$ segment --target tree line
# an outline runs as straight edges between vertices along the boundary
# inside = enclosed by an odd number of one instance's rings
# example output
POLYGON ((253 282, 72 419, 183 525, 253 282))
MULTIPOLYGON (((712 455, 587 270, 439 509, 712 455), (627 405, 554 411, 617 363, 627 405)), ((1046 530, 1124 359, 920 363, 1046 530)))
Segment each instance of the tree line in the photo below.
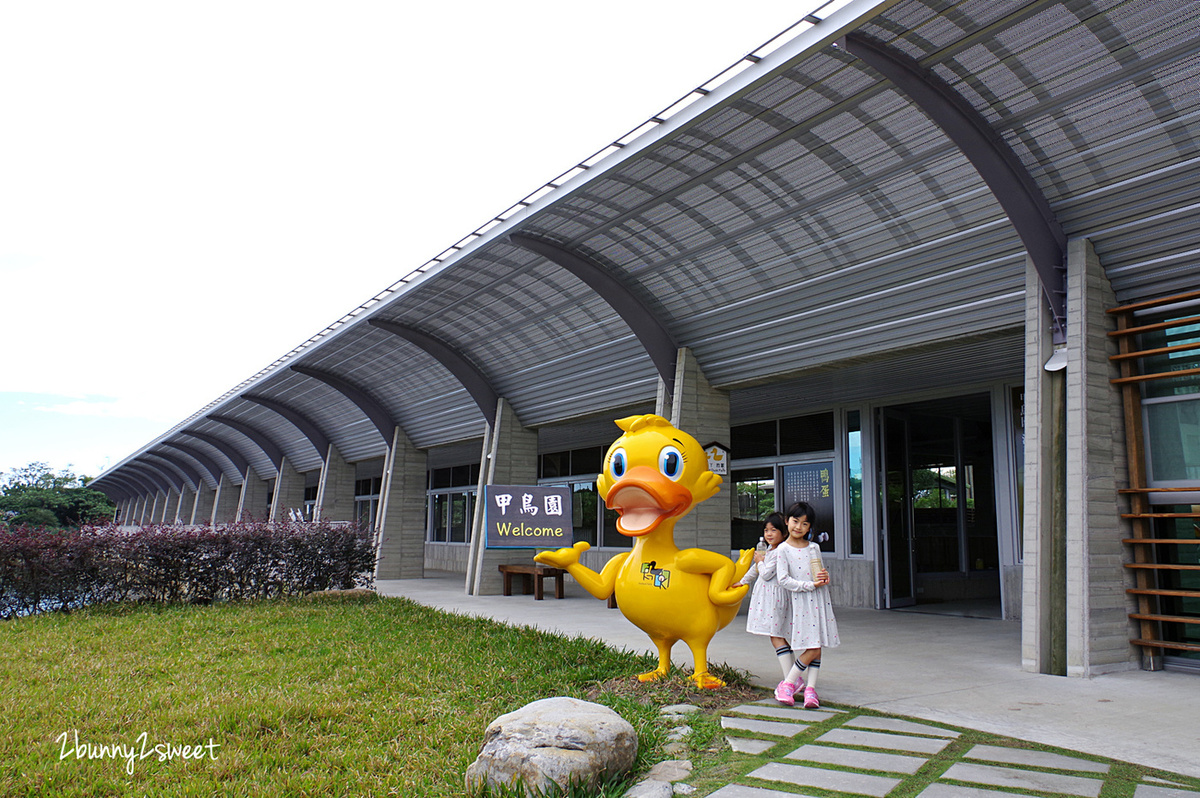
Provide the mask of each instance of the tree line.
POLYGON ((22 468, 12 469, 0 478, 0 528, 22 526, 56 529, 73 529, 89 524, 104 523, 112 520, 116 506, 101 492, 87 487, 92 477, 74 474, 71 470, 55 471, 43 462, 34 462, 22 468))

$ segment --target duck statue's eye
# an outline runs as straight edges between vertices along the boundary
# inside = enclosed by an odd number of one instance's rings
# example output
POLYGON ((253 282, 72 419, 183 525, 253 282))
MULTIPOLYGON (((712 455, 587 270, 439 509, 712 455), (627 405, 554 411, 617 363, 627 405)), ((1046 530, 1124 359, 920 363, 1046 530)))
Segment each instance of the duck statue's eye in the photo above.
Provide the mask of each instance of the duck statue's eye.
POLYGON ((621 448, 614 451, 610 459, 610 471, 613 477, 619 479, 625 475, 627 465, 625 449, 621 448))
POLYGON ((680 450, 673 446, 666 446, 660 451, 658 461, 660 470, 662 474, 672 480, 677 480, 681 477, 684 463, 683 456, 680 450))

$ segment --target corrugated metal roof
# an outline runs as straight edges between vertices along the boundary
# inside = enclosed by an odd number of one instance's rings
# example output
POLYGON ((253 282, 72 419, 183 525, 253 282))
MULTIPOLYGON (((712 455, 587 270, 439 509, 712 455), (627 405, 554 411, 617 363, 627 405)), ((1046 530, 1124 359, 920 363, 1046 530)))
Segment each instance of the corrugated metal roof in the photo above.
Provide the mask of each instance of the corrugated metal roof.
MULTIPOLYGON (((504 238, 513 231, 549 239, 590 260, 622 283, 696 358, 711 384, 731 391, 734 419, 760 414, 802 378, 807 399, 861 400, 884 381, 961 379, 965 366, 1006 379, 1020 374, 1026 250, 1007 216, 971 163, 910 99, 868 66, 831 42, 852 30, 907 55, 951 86, 1017 155, 1069 237, 1090 237, 1121 303, 1196 288, 1200 222, 1200 4, 1183 0, 1067 1, 913 0, 873 4, 863 0, 800 35, 641 137, 629 140, 471 237, 392 290, 369 300, 339 324, 204 411, 246 418, 270 433, 299 466, 316 467, 312 449, 290 424, 235 397, 248 390, 283 401, 314 419, 348 460, 381 456, 385 444, 371 423, 335 389, 287 370, 292 362, 333 372, 369 391, 422 449, 474 440, 483 429, 479 409, 444 367, 413 345, 365 325, 371 315, 417 327, 465 354, 528 426, 544 426, 653 402, 658 374, 623 318, 576 277, 504 238)), ((189 418, 164 438, 208 423, 189 418)))

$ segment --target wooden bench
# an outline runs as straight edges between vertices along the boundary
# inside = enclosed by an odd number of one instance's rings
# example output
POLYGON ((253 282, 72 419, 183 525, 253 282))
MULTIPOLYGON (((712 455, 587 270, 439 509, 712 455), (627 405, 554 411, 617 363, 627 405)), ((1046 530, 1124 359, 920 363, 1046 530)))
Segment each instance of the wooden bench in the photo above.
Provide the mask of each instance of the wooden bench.
POLYGON ((542 600, 544 597, 543 580, 548 577, 555 578, 555 598, 560 599, 564 598, 564 577, 566 572, 562 569, 534 564, 502 564, 497 567, 503 576, 503 596, 512 596, 512 579, 513 575, 521 576, 524 583, 524 594, 533 593, 535 600, 542 600))

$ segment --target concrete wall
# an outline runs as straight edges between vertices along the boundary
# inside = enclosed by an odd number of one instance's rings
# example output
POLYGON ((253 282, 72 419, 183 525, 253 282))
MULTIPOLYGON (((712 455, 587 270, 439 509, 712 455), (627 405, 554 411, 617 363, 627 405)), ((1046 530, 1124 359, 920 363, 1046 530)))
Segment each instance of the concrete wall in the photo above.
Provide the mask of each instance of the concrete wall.
POLYGON ((1067 366, 1063 372, 1049 373, 1043 368, 1053 351, 1048 316, 1035 270, 1027 264, 1025 395, 1026 412, 1024 554, 1022 577, 1022 667, 1028 671, 1087 677, 1108 671, 1134 668, 1138 656, 1130 643, 1129 602, 1124 593, 1127 581, 1122 564, 1127 556, 1119 540, 1129 534, 1116 490, 1128 484, 1121 397, 1108 380, 1118 374, 1107 358, 1115 349, 1106 335, 1115 325, 1104 311, 1117 304, 1108 281, 1088 241, 1078 238, 1069 242, 1067 269, 1067 366), (1052 400, 1058 380, 1064 397, 1060 418, 1052 400))
POLYGON ((840 559, 832 556, 823 559, 830 574, 830 588, 831 600, 835 607, 872 608, 876 607, 876 561, 862 558, 848 559, 840 559))
POLYGON ((246 468, 235 519, 240 520, 251 519, 261 521, 268 518, 270 510, 269 504, 270 486, 268 482, 258 477, 251 466, 246 468))
POLYGON ((379 553, 375 576, 380 579, 419 578, 424 574, 426 510, 427 459, 424 451, 415 448, 402 430, 397 426, 389 455, 384 465, 383 484, 376 532, 379 536, 379 553))
POLYGON ((334 446, 330 444, 327 451, 318 486, 318 492, 315 515, 318 520, 343 521, 356 521, 354 503, 356 474, 355 466, 346 462, 334 446))
POLYGON ((1124 591, 1131 584, 1122 568, 1127 556, 1121 539, 1132 535, 1129 522, 1119 517, 1128 510, 1128 501, 1119 498, 1118 488, 1128 486, 1128 467, 1124 436, 1124 413, 1120 391, 1109 381, 1119 376, 1119 369, 1108 359, 1118 348, 1106 333, 1116 328, 1115 319, 1104 312, 1118 304, 1110 284, 1088 240, 1078 239, 1068 242, 1068 311, 1067 436, 1067 662, 1069 675, 1085 676, 1134 667, 1139 659, 1136 649, 1127 642, 1134 636, 1127 614, 1133 608, 1124 591))
MULTIPOLYGON (((499 399, 495 426, 485 438, 487 452, 481 465, 481 482, 496 485, 534 485, 537 481, 538 443, 537 432, 522 426, 506 400, 499 399)), ((469 557, 467 572, 467 591, 473 595, 499 595, 502 591, 502 578, 498 570, 499 564, 532 562, 532 552, 527 549, 486 549, 481 534, 484 494, 481 489, 473 529, 473 562, 469 557)))
POLYGON ((1021 620, 1023 611, 1022 604, 1022 593, 1023 565, 1005 565, 1001 568, 1003 611, 1005 620, 1021 620))
POLYGON ((271 500, 269 515, 269 520, 284 522, 291 518, 289 510, 303 511, 304 504, 305 475, 295 470, 285 455, 281 460, 281 464, 275 479, 275 486, 271 500))
MULTIPOLYGON (((692 435, 702 445, 715 440, 728 448, 730 441, 730 410, 728 393, 711 387, 690 349, 682 348, 677 352, 675 382, 669 418, 676 427, 692 435)), ((674 536, 676 544, 680 549, 698 547, 722 553, 729 551, 730 525, 730 488, 727 481, 722 487, 722 492, 695 507, 675 525, 674 536)))

